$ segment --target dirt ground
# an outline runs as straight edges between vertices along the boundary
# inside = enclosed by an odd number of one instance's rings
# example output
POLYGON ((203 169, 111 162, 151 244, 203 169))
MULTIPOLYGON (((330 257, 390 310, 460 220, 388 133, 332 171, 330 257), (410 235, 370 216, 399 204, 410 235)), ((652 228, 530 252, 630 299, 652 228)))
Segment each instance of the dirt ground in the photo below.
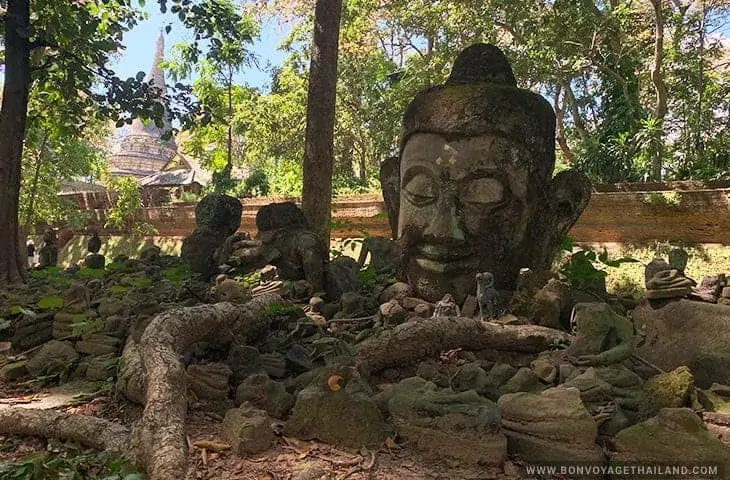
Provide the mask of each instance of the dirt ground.
MULTIPOLYGON (((434 458, 428 458, 388 440, 379 450, 346 451, 318 441, 305 441, 280 435, 276 446, 263 454, 245 457, 234 454, 226 444, 220 433, 220 416, 200 410, 189 411, 187 425, 190 469, 186 480, 370 480, 419 480, 428 479, 451 480, 500 480, 528 478, 520 475, 517 464, 508 461, 506 471, 497 467, 469 466, 434 458)), ((0 409, 9 406, 32 408, 48 408, 73 413, 98 416, 126 424, 137 418, 141 411, 139 407, 112 396, 82 397, 70 393, 75 388, 61 387, 34 393, 20 390, 13 386, 0 384, 0 409)), ((48 441, 32 437, 0 437, 0 463, 13 462, 33 452, 48 450, 48 441)))

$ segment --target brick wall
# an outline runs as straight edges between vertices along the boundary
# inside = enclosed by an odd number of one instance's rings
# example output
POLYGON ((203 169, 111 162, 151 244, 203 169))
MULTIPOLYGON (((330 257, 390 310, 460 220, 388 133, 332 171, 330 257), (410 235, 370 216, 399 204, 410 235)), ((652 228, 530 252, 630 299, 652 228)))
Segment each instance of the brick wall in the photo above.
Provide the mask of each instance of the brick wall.
MULTIPOLYGON (((597 185, 588 206, 570 234, 576 241, 591 243, 640 243, 650 241, 682 241, 700 243, 730 244, 730 182, 673 182, 657 184, 633 184, 597 185)), ((333 238, 362 237, 362 229, 373 235, 389 236, 390 232, 381 195, 354 195, 338 197, 333 205, 334 228, 333 238)), ((143 217, 156 228, 160 236, 186 236, 194 229, 194 203, 177 203, 143 210, 143 217)), ((255 215, 260 207, 274 201, 298 200, 289 198, 242 199, 243 207, 241 230, 255 234, 255 215)), ((88 226, 101 228, 104 223, 105 209, 88 209, 89 219, 88 226)), ((102 228, 102 233, 111 234, 120 232, 106 231, 102 228)))

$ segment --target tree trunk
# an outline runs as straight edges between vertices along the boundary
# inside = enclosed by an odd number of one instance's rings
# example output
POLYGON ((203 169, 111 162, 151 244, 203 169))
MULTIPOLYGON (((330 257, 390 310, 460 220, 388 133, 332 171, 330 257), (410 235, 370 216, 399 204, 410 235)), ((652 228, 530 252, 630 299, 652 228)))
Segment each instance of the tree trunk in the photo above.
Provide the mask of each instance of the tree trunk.
POLYGON ((30 196, 24 216, 24 230, 26 233, 31 232, 35 219, 34 210, 38 187, 40 172, 44 162, 44 155, 49 134, 45 133, 44 134, 36 160, 33 182, 31 183, 30 196))
POLYGON ((562 88, 561 86, 557 86, 556 92, 554 98, 553 106, 555 111, 556 119, 556 140, 563 154, 565 161, 568 165, 573 165, 575 162, 575 157, 565 137, 564 120, 565 111, 563 106, 561 106, 560 99, 562 88))
POLYGON ((651 79, 654 86, 656 97, 654 111, 654 116, 659 122, 659 130, 660 128, 658 143, 656 150, 653 154, 651 170, 652 180, 657 181, 661 181, 662 177, 663 158, 663 121, 667 111, 667 98, 668 94, 666 86, 664 82, 662 70, 663 59, 664 23, 662 4, 662 0, 649 0, 654 8, 655 22, 654 56, 651 74, 651 79))
POLYGON ((0 223, 3 233, 0 237, 0 286, 19 282, 24 279, 26 267, 25 252, 19 248, 21 243, 18 215, 22 156, 30 84, 29 49, 28 35, 30 19, 30 7, 29 0, 9 0, 5 17, 5 71, 4 90, 0 112, 0 223))
POLYGON ((308 220, 310 228, 321 236, 329 246, 333 161, 333 140, 334 132, 338 47, 342 0, 316 0, 314 30, 309 79, 303 172, 302 208, 308 220))

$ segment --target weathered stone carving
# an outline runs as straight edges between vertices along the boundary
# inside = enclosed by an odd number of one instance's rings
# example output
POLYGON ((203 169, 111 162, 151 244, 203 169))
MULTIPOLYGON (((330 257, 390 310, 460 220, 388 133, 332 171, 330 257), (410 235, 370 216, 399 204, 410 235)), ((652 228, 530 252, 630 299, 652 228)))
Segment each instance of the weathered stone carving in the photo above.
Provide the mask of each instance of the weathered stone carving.
POLYGON ((459 303, 475 291, 475 274, 486 270, 494 274, 496 290, 514 290, 521 267, 543 272, 549 268, 562 236, 575 223, 590 198, 590 183, 582 173, 566 171, 551 179, 555 161, 555 114, 546 100, 537 94, 517 88, 509 62, 498 47, 478 43, 466 49, 456 59, 450 78, 445 84, 420 92, 404 113, 400 155, 387 160, 381 167, 381 183, 391 219, 399 218, 394 236, 402 242, 402 263, 409 282, 419 296, 433 302, 450 292, 459 303))
POLYGON ((39 251, 39 268, 44 269, 42 268, 54 267, 57 265, 58 255, 58 249, 56 245, 56 235, 54 229, 47 229, 43 235, 44 246, 39 251))
POLYGON ((94 231, 91 238, 87 241, 87 248, 90 254, 85 259, 84 263, 85 267, 95 269, 103 269, 105 266, 105 256, 98 253, 100 251, 102 243, 101 242, 98 231, 94 231))
POLYGON ((242 210, 241 202, 233 197, 217 194, 210 194, 203 198, 198 204, 195 211, 196 219, 196 227, 190 235, 183 242, 181 249, 181 256, 188 264, 192 272, 202 275, 207 281, 217 270, 217 251, 224 244, 225 240, 236 232, 240 225, 242 210))

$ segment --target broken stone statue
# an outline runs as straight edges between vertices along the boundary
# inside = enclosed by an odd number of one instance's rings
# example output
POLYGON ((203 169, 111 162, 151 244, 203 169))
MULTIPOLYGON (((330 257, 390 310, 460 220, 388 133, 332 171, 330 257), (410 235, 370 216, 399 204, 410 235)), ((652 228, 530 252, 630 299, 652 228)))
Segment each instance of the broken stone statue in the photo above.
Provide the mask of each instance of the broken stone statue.
POLYGON ((387 159, 381 167, 381 181, 389 217, 398 219, 393 236, 401 242, 401 261, 408 281, 420 297, 434 303, 450 292, 459 304, 468 296, 476 294, 475 273, 487 271, 493 273, 497 290, 513 292, 521 267, 543 272, 548 269, 562 237, 575 222, 586 206, 590 196, 590 182, 581 172, 565 171, 552 178, 555 161, 555 115, 549 103, 540 95, 518 88, 510 65, 504 54, 494 45, 476 44, 460 52, 447 83, 421 91, 410 104, 404 114, 399 156, 387 159))

